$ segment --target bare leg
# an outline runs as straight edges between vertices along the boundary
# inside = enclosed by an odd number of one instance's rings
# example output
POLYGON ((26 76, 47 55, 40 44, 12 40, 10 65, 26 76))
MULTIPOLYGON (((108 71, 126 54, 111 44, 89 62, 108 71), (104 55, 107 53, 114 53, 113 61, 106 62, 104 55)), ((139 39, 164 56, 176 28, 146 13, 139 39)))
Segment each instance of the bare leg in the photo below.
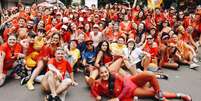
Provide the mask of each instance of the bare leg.
POLYGON ((90 78, 94 79, 94 81, 97 77, 99 72, 98 73, 98 69, 93 69, 95 70, 90 71, 90 78))
POLYGON ((33 87, 34 80, 40 73, 42 70, 44 66, 44 63, 41 59, 40 62, 39 60, 36 68, 35 68, 29 80, 26 85, 29 90, 34 90, 34 85, 33 87))
POLYGON ((118 59, 109 66, 108 68, 110 72, 119 72, 119 70, 121 66, 123 60, 124 59, 120 58, 118 59))
POLYGON ((145 56, 142 61, 141 65, 144 67, 144 71, 147 71, 148 65, 150 64, 151 58, 152 57, 146 56, 145 56))
POLYGON ((46 72, 46 74, 43 78, 41 82, 41 89, 45 92, 49 92, 50 90, 48 82, 48 74, 46 72))
POLYGON ((136 65, 130 65, 130 63, 126 60, 124 60, 124 62, 127 68, 133 76, 134 75, 136 74, 136 65))
POLYGON ((68 78, 67 78, 63 80, 56 90, 57 95, 58 95, 63 92, 67 90, 70 86, 72 84, 72 80, 68 78))
POLYGON ((4 52, 0 52, 0 86, 2 86, 4 84, 5 74, 3 74, 3 68, 4 64, 5 54, 4 52))
POLYGON ((50 90, 53 97, 56 96, 57 96, 56 89, 56 82, 57 82, 54 76, 53 72, 49 71, 48 73, 47 71, 47 79, 50 90))
POLYGON ((166 68, 173 69, 177 70, 179 68, 179 64, 175 63, 164 63, 162 67, 166 68))
POLYGON ((160 91, 160 87, 157 79, 155 75, 155 74, 148 72, 142 72, 132 77, 132 81, 139 87, 144 87, 145 86, 148 81, 154 89, 155 93, 158 93, 160 91))

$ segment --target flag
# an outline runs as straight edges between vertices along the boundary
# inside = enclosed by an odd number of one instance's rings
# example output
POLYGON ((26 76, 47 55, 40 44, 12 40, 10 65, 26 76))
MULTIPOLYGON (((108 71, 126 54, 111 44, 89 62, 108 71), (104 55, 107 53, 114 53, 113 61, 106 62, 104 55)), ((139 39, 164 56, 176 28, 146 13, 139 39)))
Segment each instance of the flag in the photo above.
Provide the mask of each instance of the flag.
POLYGON ((155 9, 156 8, 160 8, 163 1, 164 0, 147 0, 148 6, 148 8, 155 9))

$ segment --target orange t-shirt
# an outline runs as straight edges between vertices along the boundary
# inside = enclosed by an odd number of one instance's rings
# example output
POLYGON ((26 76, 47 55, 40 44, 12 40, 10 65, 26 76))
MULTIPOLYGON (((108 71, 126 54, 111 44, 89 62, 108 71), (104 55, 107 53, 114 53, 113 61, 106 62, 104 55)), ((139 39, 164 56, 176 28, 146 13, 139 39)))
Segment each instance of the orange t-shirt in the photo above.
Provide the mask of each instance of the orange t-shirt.
POLYGON ((5 73, 6 74, 9 69, 12 68, 13 64, 17 58, 18 53, 21 53, 22 52, 22 48, 20 44, 18 44, 18 43, 13 46, 12 48, 10 47, 9 46, 7 42, 3 44, 0 46, 0 52, 3 52, 1 51, 5 52, 5 57, 4 62, 3 73, 5 73))
POLYGON ((131 22, 127 22, 127 24, 123 22, 120 23, 120 28, 122 31, 126 31, 127 32, 131 31, 132 27, 132 23, 131 22))
POLYGON ((66 74, 66 70, 69 74, 72 73, 72 68, 70 64, 65 60, 63 59, 60 61, 56 61, 56 59, 55 58, 51 58, 48 62, 48 64, 52 64, 53 65, 59 70, 63 77, 64 78, 66 74))
POLYGON ((50 47, 52 46, 46 45, 44 46, 43 46, 39 53, 39 55, 37 59, 37 60, 41 60, 43 57, 47 57, 50 58, 54 57, 55 50, 54 50, 51 48, 50 47))
POLYGON ((142 50, 146 51, 151 54, 151 58, 154 59, 156 56, 157 58, 158 52, 158 46, 156 42, 152 43, 154 44, 152 48, 147 42, 144 49, 142 50))
POLYGON ((190 39, 190 36, 187 32, 183 32, 182 35, 181 40, 183 40, 183 41, 188 43, 190 39))

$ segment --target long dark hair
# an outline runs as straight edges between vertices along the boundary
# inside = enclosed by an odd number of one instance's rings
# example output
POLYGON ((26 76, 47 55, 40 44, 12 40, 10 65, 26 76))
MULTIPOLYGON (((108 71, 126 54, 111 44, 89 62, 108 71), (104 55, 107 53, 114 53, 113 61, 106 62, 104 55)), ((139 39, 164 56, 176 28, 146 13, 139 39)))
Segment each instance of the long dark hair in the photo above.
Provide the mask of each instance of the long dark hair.
MULTIPOLYGON (((129 54, 130 55, 132 51, 136 48, 136 45, 134 41, 134 45, 131 50, 129 54)), ((127 44, 127 48, 128 47, 128 43, 130 43, 129 41, 127 44)))
POLYGON ((108 84, 109 94, 112 96, 110 97, 114 96, 114 91, 115 81, 115 77, 110 73, 109 72, 108 84))
POLYGON ((104 40, 100 42, 97 47, 97 52, 102 51, 101 48, 104 42, 107 43, 107 47, 106 51, 103 51, 103 53, 108 55, 111 56, 112 56, 111 51, 109 47, 109 42, 105 40, 104 40))
MULTIPOLYGON (((108 70, 109 74, 108 83, 108 88, 110 96, 108 97, 113 97, 114 95, 114 90, 115 82, 115 78, 108 70)), ((108 71, 107 67, 103 65, 104 66, 99 67, 102 68, 106 68, 108 71)))

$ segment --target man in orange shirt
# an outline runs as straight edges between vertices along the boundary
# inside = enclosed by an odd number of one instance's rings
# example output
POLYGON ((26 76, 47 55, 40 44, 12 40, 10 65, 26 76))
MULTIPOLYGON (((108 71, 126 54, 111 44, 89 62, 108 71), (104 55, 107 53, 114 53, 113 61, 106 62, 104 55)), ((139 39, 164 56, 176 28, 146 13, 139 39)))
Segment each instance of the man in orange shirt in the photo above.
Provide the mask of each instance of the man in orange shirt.
POLYGON ((17 43, 16 38, 14 35, 10 35, 7 42, 1 45, 0 48, 0 85, 1 87, 4 83, 7 75, 8 76, 12 76, 12 74, 9 74, 9 71, 13 69, 14 65, 14 63, 17 59, 17 58, 25 56, 20 52, 22 52, 22 48, 21 48, 20 44, 17 43))
POLYGON ((55 53, 55 58, 51 58, 48 62, 48 67, 49 71, 46 73, 41 82, 42 88, 42 90, 48 93, 50 92, 51 94, 47 96, 47 99, 48 101, 54 99, 56 101, 60 101, 58 95, 62 94, 63 93, 67 90, 70 85, 78 85, 74 80, 74 78, 72 68, 70 64, 63 58, 64 56, 64 52, 62 48, 58 47, 55 53), (69 74, 70 75, 66 75, 66 70, 69 74), (70 78, 67 77, 70 76, 70 78))

